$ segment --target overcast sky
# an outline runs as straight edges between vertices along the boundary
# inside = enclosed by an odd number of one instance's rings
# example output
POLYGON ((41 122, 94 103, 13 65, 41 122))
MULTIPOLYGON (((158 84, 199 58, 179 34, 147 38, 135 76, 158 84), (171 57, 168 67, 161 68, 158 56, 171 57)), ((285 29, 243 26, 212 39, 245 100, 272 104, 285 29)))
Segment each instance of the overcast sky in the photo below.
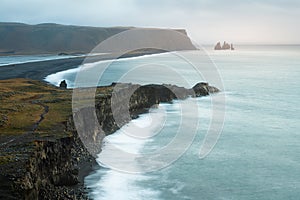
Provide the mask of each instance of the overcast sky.
POLYGON ((185 28, 193 40, 199 44, 207 44, 225 40, 229 42, 238 43, 261 43, 300 44, 300 28, 299 24, 300 14, 300 0, 180 0, 86 0, 0 0, 0 21, 5 22, 22 22, 32 24, 50 22, 55 23, 66 24, 100 26, 128 26, 151 27, 185 28))

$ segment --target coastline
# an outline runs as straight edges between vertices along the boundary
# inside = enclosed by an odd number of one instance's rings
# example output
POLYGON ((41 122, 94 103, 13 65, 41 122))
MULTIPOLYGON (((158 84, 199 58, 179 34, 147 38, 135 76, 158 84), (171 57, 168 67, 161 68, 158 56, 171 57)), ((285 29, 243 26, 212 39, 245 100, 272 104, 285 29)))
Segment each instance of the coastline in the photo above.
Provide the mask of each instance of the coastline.
MULTIPOLYGON (((10 80, 0 81, 5 90, 12 88, 14 92, 10 92, 1 96, 1 104, 4 105, 9 102, 18 107, 23 104, 23 110, 31 105, 38 106, 35 102, 49 107, 49 112, 44 117, 44 121, 34 130, 24 133, 22 131, 17 135, 12 135, 15 131, 5 122, 0 128, 1 132, 0 143, 1 155, 0 164, 0 185, 6 184, 1 189, 1 197, 8 199, 16 199, 20 198, 31 199, 62 199, 66 198, 81 199, 87 199, 87 188, 84 187, 84 177, 94 170, 97 165, 95 159, 87 150, 81 140, 74 125, 73 116, 78 119, 83 119, 86 113, 89 113, 91 108, 87 107, 83 108, 72 116, 71 106, 71 90, 63 90, 43 82, 24 79, 12 79, 10 80), (10 98, 15 99, 20 99, 19 101, 11 102, 10 98), (54 94, 57 98, 52 98, 54 94), (24 96, 29 96, 25 100, 24 96)), ((121 84, 119 96, 120 98, 116 105, 122 110, 130 110, 130 116, 121 116, 122 120, 122 124, 117 124, 113 116, 110 103, 108 103, 111 99, 114 85, 108 86, 98 87, 97 90, 101 95, 96 96, 96 112, 98 121, 102 126, 103 132, 98 132, 99 140, 92 140, 97 154, 102 150, 99 144, 105 136, 113 133, 139 114, 147 112, 150 107, 161 102, 170 102, 175 99, 185 99, 192 95, 195 97, 208 95, 210 93, 218 92, 218 89, 205 83, 200 83, 191 89, 187 89, 173 85, 150 85, 144 86, 129 84, 121 84), (123 102, 130 97, 130 103, 129 107, 123 106, 123 102), (183 95, 177 98, 169 88, 183 95), (135 91, 132 97, 123 94, 131 94, 127 90, 135 91)), ((85 126, 90 121, 82 121, 81 126, 85 126)), ((13 114, 17 112, 23 113, 25 111, 19 110, 11 111, 13 114)), ((86 132, 87 137, 91 136, 95 132, 86 132)), ((11 120, 9 113, 5 115, 11 120)), ((35 109, 31 109, 26 112, 30 112, 35 109)))
MULTIPOLYGON (((87 194, 87 189, 84 185, 84 178, 96 168, 100 167, 96 162, 95 158, 89 154, 80 140, 73 122, 71 113, 65 120, 52 128, 50 128, 56 131, 60 131, 58 135, 41 136, 38 132, 41 127, 36 127, 38 133, 30 132, 17 136, 7 136, 5 130, 0 136, 1 148, 0 171, 0 185, 4 185, 0 196, 9 199, 15 199, 22 198, 29 199, 40 198, 43 194, 43 198, 52 199, 74 198, 79 199, 88 199, 87 194), (6 148, 11 148, 17 152, 26 144, 30 144, 30 149, 19 156, 14 160, 9 159, 2 162, 2 158, 6 158, 8 156, 6 148), (55 172, 50 170, 55 165, 66 165, 62 171, 55 172), (51 168, 46 172, 42 172, 38 170, 42 167, 51 168), (36 157, 36 155, 47 155, 42 159, 36 157), (68 155, 66 159, 60 154, 64 152, 68 155), (23 169, 19 172, 15 173, 22 165, 23 169), (52 151, 59 152, 57 156, 52 151), (57 177, 53 181, 51 176, 57 177), (50 160, 52 160, 49 167, 50 160), (57 164, 58 162, 63 164, 57 164)), ((42 61, 8 65, 0 67, 0 80, 15 87, 25 84, 29 92, 36 92, 34 88, 39 87, 38 92, 52 91, 50 93, 67 93, 63 97, 71 106, 70 97, 71 90, 63 90, 57 87, 51 85, 44 80, 46 76, 62 71, 79 67, 86 57, 77 57, 73 58, 68 58, 42 61)), ((138 94, 135 98, 139 99, 137 103, 131 111, 131 117, 136 118, 140 114, 148 112, 148 108, 152 105, 161 102, 170 102, 174 97, 167 91, 163 101, 159 96, 153 97, 153 91, 162 89, 161 86, 152 86, 151 91, 147 91, 147 99, 140 99, 138 94)), ((120 128, 114 121, 112 117, 109 103, 105 103, 106 108, 102 111, 99 105, 97 113, 103 121, 108 115, 110 120, 106 121, 105 133, 103 136, 111 134, 120 128)), ((126 58, 163 53, 166 53, 159 50, 146 50, 138 52, 129 52, 119 58, 126 58)), ((35 95, 28 98, 28 103, 37 102, 42 105, 48 105, 46 98, 53 98, 45 94, 35 95)), ((90 56, 88 62, 94 62, 115 58, 113 54, 90 56)), ((8 97, 13 99, 19 94, 24 92, 20 89, 14 89, 8 97)), ((99 87, 100 90, 114 87, 108 86, 99 87)), ((124 120, 123 125, 132 120, 128 118, 124 120)), ((107 102, 107 96, 98 103, 107 102)), ((61 99, 56 100, 51 100, 55 104, 60 104, 55 101, 61 101, 61 99)), ((6 98, 5 94, 0 101, 6 98)), ((136 84, 133 88, 140 87, 136 84)), ((46 113, 45 118, 50 118, 46 113)), ((187 95, 189 93, 183 92, 187 95)))
MULTIPOLYGON (((77 57, 22 63, 0 66, 0 111, 4 111, 0 115, 0 148, 1 152, 0 159, 0 198, 11 199, 88 199, 84 185, 84 177, 97 166, 94 157, 86 150, 74 125, 72 113, 72 90, 55 87, 44 80, 48 75, 78 67, 85 61, 86 57, 77 57)), ((103 132, 97 133, 100 139, 93 142, 97 152, 101 151, 101 141, 106 135, 111 134, 140 114, 147 112, 152 105, 162 102, 170 102, 177 97, 163 85, 151 85, 143 87, 139 85, 123 84, 125 91, 140 88, 134 95, 133 100, 128 107, 123 107, 122 100, 130 98, 121 92, 121 100, 118 105, 122 109, 130 109, 130 115, 123 118, 121 124, 117 124, 113 116, 110 102, 112 89, 116 85, 112 85, 96 88, 100 94, 96 103, 97 120, 102 126, 103 132)), ((50 44, 56 42, 63 47, 68 47, 63 42, 70 38, 67 34, 66 39, 52 41, 49 37, 41 41, 35 40, 40 48, 34 47, 32 52, 28 50, 32 42, 19 42, 15 43, 14 39, 7 43, 9 49, 2 52, 6 57, 10 53, 16 55, 23 52, 30 53, 37 52, 44 52, 43 49, 47 48, 42 42, 46 41, 50 44), (19 45, 23 48, 15 51, 15 46, 19 45)), ((206 95, 219 90, 206 84, 201 84, 200 89, 187 89, 175 86, 167 85, 184 93, 179 98, 184 99, 196 92, 195 97, 206 95)), ((175 30, 186 36, 181 40, 176 37, 169 43, 165 43, 173 50, 196 50, 187 35, 186 30, 175 30)), ((141 49, 136 51, 128 52, 118 58, 127 58, 166 52, 158 49, 141 49)), ((89 56, 87 61, 91 63, 106 60, 115 59, 118 54, 110 53, 106 54, 89 56)), ((75 113, 75 118, 85 119, 81 116, 91 108, 83 108, 79 114, 75 113)), ((74 52, 73 48, 65 50, 55 48, 53 52, 65 54, 64 52, 74 52)), ((91 41, 81 35, 79 41, 91 41)), ((94 43, 82 52, 89 52, 94 43)), ((43 24, 50 28, 56 25, 43 24)), ((18 24, 7 24, 12 27, 18 24)), ((166 40, 158 40, 163 44, 166 40)), ((88 133, 88 137, 95 133, 88 133)), ((29 28, 41 28, 37 26, 29 28)), ((22 31, 17 35, 23 35, 22 31)), ((40 33, 33 31, 29 33, 40 33)))
MULTIPOLYGON (((86 56, 83 57, 67 58, 51 60, 32 62, 0 66, 0 80, 10 79, 17 78, 24 78, 36 80, 43 81, 45 82, 44 78, 51 74, 67 70, 74 69, 80 66, 85 60, 88 57, 86 56)), ((123 55, 119 58, 128 58, 154 54, 165 53, 165 51, 154 49, 144 50, 134 52, 130 52, 123 55)), ((112 53, 107 53, 109 54, 95 55, 89 56, 87 60, 89 64, 90 63, 101 61, 114 59, 116 56, 112 53)))

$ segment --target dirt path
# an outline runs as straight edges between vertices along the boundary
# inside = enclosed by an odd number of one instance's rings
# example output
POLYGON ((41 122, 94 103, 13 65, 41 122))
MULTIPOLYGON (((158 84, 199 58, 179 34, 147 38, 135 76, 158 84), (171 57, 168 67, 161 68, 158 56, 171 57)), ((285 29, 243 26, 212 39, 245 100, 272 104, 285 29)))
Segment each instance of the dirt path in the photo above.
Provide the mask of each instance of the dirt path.
POLYGON ((40 119, 34 124, 32 129, 31 132, 35 132, 40 124, 44 119, 46 114, 49 112, 49 108, 48 106, 41 103, 30 102, 33 104, 39 105, 43 107, 44 109, 43 113, 40 115, 40 119))
POLYGON ((31 104, 33 104, 41 106, 44 108, 43 113, 41 113, 39 120, 35 122, 30 131, 27 132, 21 135, 17 136, 7 137, 6 141, 0 143, 0 147, 5 147, 12 143, 13 142, 15 143, 20 141, 24 142, 24 139, 28 137, 28 136, 32 136, 32 135, 38 128, 41 122, 45 119, 45 115, 49 112, 49 108, 48 106, 43 104, 39 102, 34 101, 30 101, 31 104))

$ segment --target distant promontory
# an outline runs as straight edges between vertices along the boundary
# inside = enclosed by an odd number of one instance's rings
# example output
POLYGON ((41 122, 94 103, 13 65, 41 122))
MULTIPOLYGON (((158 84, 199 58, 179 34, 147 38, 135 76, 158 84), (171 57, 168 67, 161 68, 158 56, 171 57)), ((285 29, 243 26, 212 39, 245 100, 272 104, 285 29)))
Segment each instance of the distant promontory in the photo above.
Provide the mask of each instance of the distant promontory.
MULTIPOLYGON (((9 55, 32 54, 55 54, 59 55, 80 54, 87 54, 101 42, 112 36, 125 31, 135 29, 135 27, 98 27, 82 26, 64 25, 49 23, 31 25, 20 23, 0 22, 0 37, 1 41, 0 46, 0 55, 9 55)), ((162 30, 158 38, 164 46, 170 47, 175 43, 180 44, 180 49, 170 49, 175 51, 182 50, 195 50, 196 48, 187 36, 186 40, 178 41, 178 38, 173 38, 169 35, 163 34, 163 29, 157 29, 155 30, 162 30)), ((182 29, 173 29, 185 35, 187 35, 186 30, 182 29)))

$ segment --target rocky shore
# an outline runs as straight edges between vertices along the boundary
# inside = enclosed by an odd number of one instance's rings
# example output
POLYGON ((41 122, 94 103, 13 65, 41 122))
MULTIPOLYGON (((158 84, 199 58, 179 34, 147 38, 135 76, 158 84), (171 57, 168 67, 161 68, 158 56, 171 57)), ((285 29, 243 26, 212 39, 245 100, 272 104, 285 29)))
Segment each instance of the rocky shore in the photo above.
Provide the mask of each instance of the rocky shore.
MULTIPOLYGON (((96 166, 95 160, 85 148, 78 135, 74 125, 73 117, 82 117, 82 113, 89 112, 90 108, 83 108, 72 116, 71 101, 72 91, 60 89, 41 82, 24 79, 12 79, 1 82, 0 92, 1 114, 2 122, 0 126, 0 193, 0 199, 87 199, 86 190, 83 183, 83 178, 96 166), (40 121, 37 127, 32 128, 36 121, 40 121), (43 106, 47 106, 48 110, 46 114, 43 106), (21 119, 25 122, 14 122, 21 119), (31 116, 33 120, 28 120, 31 116)), ((141 113, 147 112, 150 107, 161 102, 170 102, 175 99, 184 99, 190 97, 199 97, 220 91, 206 83, 198 83, 192 89, 187 89, 173 85, 152 85, 142 86, 134 84, 113 84, 109 86, 97 88, 95 104, 98 122, 104 131, 97 133, 100 140, 92 139, 93 144, 98 147, 97 152, 101 151, 101 141, 105 136, 114 132, 133 118, 137 117, 141 113), (130 115, 119 116, 121 120, 117 123, 114 118, 111 107, 114 96, 118 101, 113 104, 122 113, 129 111, 130 115), (127 105, 121 102, 129 102, 127 105)), ((92 133, 87 133, 87 137, 89 137, 92 133)))

